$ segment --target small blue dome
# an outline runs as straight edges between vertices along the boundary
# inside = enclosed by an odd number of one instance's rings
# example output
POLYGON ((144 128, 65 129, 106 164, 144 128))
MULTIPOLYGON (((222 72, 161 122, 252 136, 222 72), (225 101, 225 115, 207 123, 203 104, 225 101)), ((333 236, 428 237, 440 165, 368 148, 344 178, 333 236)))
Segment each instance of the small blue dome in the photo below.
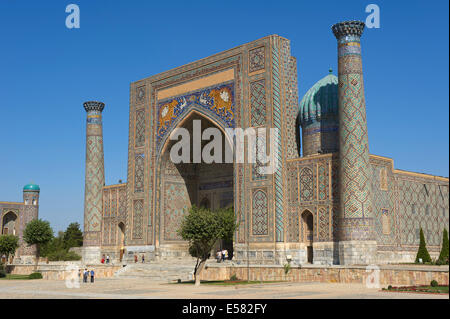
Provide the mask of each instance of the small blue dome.
POLYGON ((309 89, 300 102, 299 113, 299 121, 302 126, 314 122, 318 122, 322 119, 328 117, 338 117, 338 78, 332 74, 332 69, 329 74, 320 80, 309 89))
POLYGON ((39 185, 32 183, 25 185, 23 189, 23 191, 40 191, 40 189, 39 185))

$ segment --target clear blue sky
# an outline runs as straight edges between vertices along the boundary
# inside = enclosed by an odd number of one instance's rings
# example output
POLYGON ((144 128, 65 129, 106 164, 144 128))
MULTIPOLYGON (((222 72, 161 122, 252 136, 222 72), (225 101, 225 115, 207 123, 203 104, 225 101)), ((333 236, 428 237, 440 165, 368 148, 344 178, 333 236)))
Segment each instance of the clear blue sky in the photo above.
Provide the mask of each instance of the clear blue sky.
POLYGON ((445 176, 449 176, 449 30, 448 1, 324 1, 214 1, 92 1, 40 1, 1 0, 0 8, 0 201, 22 201, 22 186, 32 180, 41 186, 40 217, 50 221, 55 231, 65 229, 70 222, 77 221, 82 225, 83 217, 85 139, 85 112, 81 103, 92 99, 105 101, 104 133, 106 184, 112 184, 127 178, 127 163, 129 83, 271 34, 278 34, 291 40, 292 55, 298 60, 300 98, 318 80, 327 74, 330 66, 337 71, 336 41, 330 29, 331 24, 348 19, 366 20, 365 6, 371 3, 379 5, 381 12, 381 29, 366 29, 362 41, 370 153, 394 158, 396 168, 445 176), (65 6, 71 3, 79 4, 81 12, 81 29, 65 28, 65 6))

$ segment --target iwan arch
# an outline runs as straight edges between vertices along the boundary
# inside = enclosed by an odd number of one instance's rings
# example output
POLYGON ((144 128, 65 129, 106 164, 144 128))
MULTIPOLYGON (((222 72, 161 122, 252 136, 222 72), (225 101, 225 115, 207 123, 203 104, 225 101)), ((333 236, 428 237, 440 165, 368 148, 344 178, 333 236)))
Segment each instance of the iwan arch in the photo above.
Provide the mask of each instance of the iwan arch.
POLYGON ((352 21, 333 25, 333 32, 338 41, 338 77, 330 73, 314 85, 299 103, 296 59, 291 56, 289 40, 275 34, 133 83, 130 87, 130 106, 127 184, 104 186, 102 120, 103 102, 86 102, 87 121, 84 260, 88 262, 98 262, 103 254, 109 254, 113 260, 132 261, 134 254, 145 254, 147 260, 180 258, 187 255, 187 246, 176 233, 187 208, 193 204, 216 208, 233 205, 240 224, 233 241, 234 261, 256 264, 284 264, 290 255, 295 263, 346 264, 361 264, 411 261, 417 249, 419 228, 423 227, 431 254, 438 252, 443 228, 448 222, 448 178, 396 170, 391 159, 370 154, 366 120, 360 39, 364 27, 363 23, 352 21), (260 175, 257 169, 260 163, 208 163, 173 164, 167 155, 174 142, 168 138, 175 128, 182 127, 193 133, 193 122, 200 118, 202 128, 277 128, 281 134, 276 144, 279 169, 274 174, 260 175))

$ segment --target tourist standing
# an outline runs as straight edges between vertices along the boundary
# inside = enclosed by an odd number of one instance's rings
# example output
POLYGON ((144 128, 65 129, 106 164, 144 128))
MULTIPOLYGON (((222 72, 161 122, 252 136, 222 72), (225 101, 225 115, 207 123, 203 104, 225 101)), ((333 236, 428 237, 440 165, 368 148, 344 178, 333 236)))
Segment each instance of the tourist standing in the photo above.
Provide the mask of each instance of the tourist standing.
POLYGON ((224 260, 228 260, 228 252, 225 248, 224 253, 225 251, 225 256, 224 260))
POLYGON ((94 283, 94 277, 95 273, 93 269, 90 271, 91 284, 92 283, 94 283))
POLYGON ((226 250, 224 248, 221 253, 222 257, 222 261, 225 261, 225 254, 226 250))
POLYGON ((85 269, 83 273, 83 282, 86 283, 87 283, 88 272, 86 268, 85 269))
POLYGON ((145 263, 145 257, 143 253, 142 256, 142 263, 145 263))
POLYGON ((110 256, 108 254, 106 257, 106 264, 109 264, 110 260, 110 256))
POLYGON ((134 258, 135 263, 137 263, 138 259, 137 253, 136 255, 135 253, 134 258))
POLYGON ((220 263, 222 258, 222 254, 220 250, 217 250, 216 255, 217 264, 218 263, 220 263))

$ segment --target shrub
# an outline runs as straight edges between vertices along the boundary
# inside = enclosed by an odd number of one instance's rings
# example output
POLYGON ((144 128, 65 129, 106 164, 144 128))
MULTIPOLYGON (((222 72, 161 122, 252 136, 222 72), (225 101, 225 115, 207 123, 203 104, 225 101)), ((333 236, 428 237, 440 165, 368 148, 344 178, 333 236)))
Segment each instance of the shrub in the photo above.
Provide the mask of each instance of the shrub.
POLYGON ((291 268, 291 267, 290 263, 288 263, 284 265, 284 271, 286 275, 288 274, 291 268))
POLYGON ((429 263, 431 262, 431 258, 427 249, 426 246, 424 234, 422 228, 420 228, 420 240, 419 249, 416 258, 415 262, 418 263, 419 263, 419 259, 422 259, 422 263, 429 263))
POLYGON ((2 278, 6 277, 6 273, 5 268, 3 264, 0 264, 0 278, 2 278))
POLYGON ((229 280, 232 281, 237 281, 238 279, 236 275, 237 274, 232 274, 234 275, 231 275, 229 280))
POLYGON ((35 272, 29 275, 29 279, 41 279, 43 278, 42 274, 38 272, 35 272))
POLYGON ((74 261, 81 260, 81 256, 80 256, 74 252, 68 251, 64 249, 60 249, 60 250, 55 251, 48 254, 47 256, 49 261, 74 261))
POLYGON ((387 289, 390 290, 392 290, 392 285, 389 285, 387 289))
POLYGON ((449 241, 447 228, 446 230, 444 227, 443 236, 442 246, 441 251, 438 260, 442 262, 442 264, 448 264, 449 250, 449 241))
POLYGON ((65 255, 63 260, 66 261, 74 261, 81 260, 81 256, 74 252, 68 251, 65 255))
POLYGON ((437 287, 438 286, 438 282, 436 280, 432 280, 430 284, 432 287, 437 287))

